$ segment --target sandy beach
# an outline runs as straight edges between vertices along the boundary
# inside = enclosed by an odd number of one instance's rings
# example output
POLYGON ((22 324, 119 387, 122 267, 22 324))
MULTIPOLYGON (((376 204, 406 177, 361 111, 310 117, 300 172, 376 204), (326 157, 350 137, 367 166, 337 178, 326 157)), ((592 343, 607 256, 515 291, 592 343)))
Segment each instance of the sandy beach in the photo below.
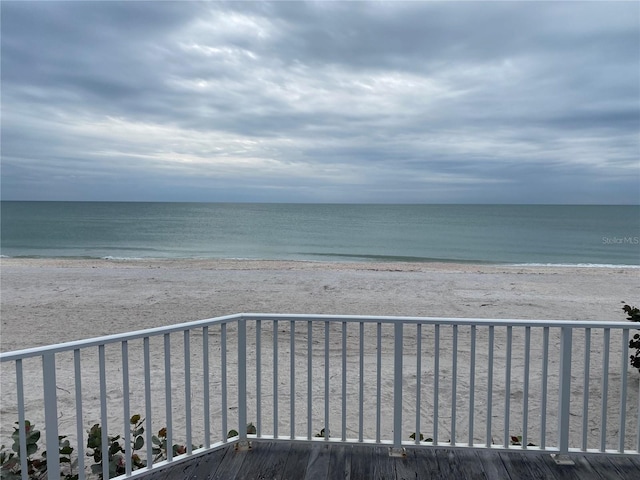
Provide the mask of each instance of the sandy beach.
POLYGON ((607 268, 529 267, 450 264, 374 263, 329 263, 235 260, 168 260, 148 261, 5 259, 1 259, 1 350, 7 351, 243 312, 338 314, 584 320, 623 320, 622 302, 637 303, 640 296, 640 269, 607 268))
MULTIPOLYGON (((464 264, 362 263, 327 263, 238 260, 147 260, 125 261, 101 260, 10 259, 1 259, 1 346, 2 352, 243 312, 337 314, 576 320, 624 321, 623 303, 638 304, 640 297, 640 269, 621 268, 533 267, 464 264)), ((15 410, 10 407, 13 374, 3 367, 2 444, 15 418, 15 410)), ((638 373, 631 372, 629 385, 631 408, 638 408, 638 373)), ((95 391, 98 380, 89 369, 83 376, 83 389, 95 391)), ((99 418, 97 410, 85 407, 84 416, 87 426, 99 418)), ((59 364, 61 397, 72 396, 59 364)), ((73 401, 60 398, 61 416, 67 415, 65 408, 73 410, 73 401)), ((467 338, 460 336, 460 350, 468 349, 467 338)), ((152 362, 162 364, 162 353, 159 349, 152 362)), ((37 402, 30 406, 32 417, 37 414, 37 402)), ((356 348, 357 338, 350 339, 349 348, 356 348)), ((27 396, 37 390, 39 382, 34 382, 33 391, 26 390, 27 396)), ((70 419, 66 427, 73 431, 75 423, 70 419)), ((518 373, 514 366, 513 381, 518 382, 518 373)), ((350 416, 349 423, 357 425, 357 419, 350 416)), ((116 388, 112 401, 119 402, 116 388)), ((269 381, 269 372, 265 369, 265 382, 269 381)))

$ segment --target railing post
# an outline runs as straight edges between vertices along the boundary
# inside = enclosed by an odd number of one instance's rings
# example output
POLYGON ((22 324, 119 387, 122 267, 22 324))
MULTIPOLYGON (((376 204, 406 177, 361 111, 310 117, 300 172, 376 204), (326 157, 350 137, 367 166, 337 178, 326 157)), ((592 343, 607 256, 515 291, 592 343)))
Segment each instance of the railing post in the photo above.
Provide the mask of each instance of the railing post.
POLYGON ((238 423, 239 441, 237 445, 238 449, 247 450, 250 446, 247 437, 247 378, 246 363, 247 348, 246 335, 247 331, 246 326, 246 319, 240 318, 237 325, 238 331, 238 423))
POLYGON ((59 457, 57 453, 59 449, 57 404, 55 354, 53 353, 47 353, 42 356, 43 366, 44 407, 45 411, 45 418, 46 440, 47 450, 51 453, 47 457, 47 479, 52 480, 60 478, 60 470, 59 457))
POLYGON ((405 452, 402 446, 402 411, 403 407, 402 400, 403 374, 403 322, 397 319, 394 323, 394 416, 393 426, 394 424, 393 446, 390 450, 390 456, 404 456, 405 452))
POLYGON ((556 463, 565 465, 575 463, 568 457, 569 443, 570 400, 571 386, 571 365, 572 343, 572 327, 561 327, 560 350, 560 365, 559 388, 558 422, 559 448, 560 453, 554 457, 556 463))

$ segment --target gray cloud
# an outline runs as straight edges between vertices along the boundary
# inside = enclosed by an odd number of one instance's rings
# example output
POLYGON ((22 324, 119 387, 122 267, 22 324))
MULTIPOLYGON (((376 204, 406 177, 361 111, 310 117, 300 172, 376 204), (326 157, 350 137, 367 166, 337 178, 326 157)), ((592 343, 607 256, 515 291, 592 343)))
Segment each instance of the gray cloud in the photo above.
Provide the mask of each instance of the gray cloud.
POLYGON ((470 202, 636 203, 640 202, 640 6, 634 2, 255 2, 2 2, 2 195, 3 199, 174 200, 207 201, 470 202))

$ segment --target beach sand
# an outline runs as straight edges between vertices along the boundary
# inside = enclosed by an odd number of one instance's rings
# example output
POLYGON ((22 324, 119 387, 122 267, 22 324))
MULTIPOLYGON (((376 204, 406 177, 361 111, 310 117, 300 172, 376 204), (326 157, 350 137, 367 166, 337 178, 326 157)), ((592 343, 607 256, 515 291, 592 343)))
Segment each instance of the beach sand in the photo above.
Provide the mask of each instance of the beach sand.
POLYGON ((274 261, 190 260, 134 261, 6 259, 1 259, 1 350, 7 351, 244 312, 499 318, 592 320, 624 321, 621 305, 640 300, 640 270, 619 268, 526 267, 420 263, 322 263, 274 261))
MULTIPOLYGON (((282 261, 224 260, 75 260, 2 258, 1 263, 1 348, 3 352, 244 312, 534 319, 624 321, 623 303, 640 304, 640 270, 627 268, 544 267, 421 263, 325 263, 282 261)), ((75 428, 72 383, 68 384, 70 363, 58 362, 61 427, 72 436, 75 428)), ((12 406, 15 386, 13 368, 2 368, 2 443, 7 444, 16 413, 12 406)), ((39 395, 38 366, 25 363, 25 375, 36 379, 25 386, 27 398, 39 395)), ((637 416, 638 374, 629 370, 629 411, 637 416)), ((95 400, 99 385, 96 373, 89 368, 83 373, 83 390, 92 393, 95 400)), ((99 410, 88 405, 84 407, 83 420, 87 427, 99 420, 99 410)), ((368 399, 375 394, 375 372, 371 371, 365 379, 365 394, 368 399)), ((178 393, 173 402, 175 426, 184 421, 178 393)), ((513 384, 521 382, 521 362, 514 351, 513 384)), ((40 403, 27 401, 28 415, 37 420, 40 403)), ((348 351, 357 353, 358 337, 349 330, 348 351)), ((323 405, 314 407, 314 425, 321 429, 323 405)), ((282 385, 282 416, 287 417, 287 382, 282 385)), ((162 348, 152 351, 152 365, 163 365, 162 348)), ((468 336, 460 334, 459 348, 466 353, 469 349, 468 336)), ((348 418, 350 437, 359 422, 350 411, 348 418)), ((117 406, 121 392, 115 386, 108 396, 117 406)), ((514 388, 513 410, 517 410, 522 392, 514 388)), ((479 379, 486 374, 486 364, 479 360, 477 374, 479 379)), ((580 435, 580 418, 571 424, 572 434, 580 435)), ((611 380, 611 404, 616 404, 616 382, 611 380)), ((538 361, 540 344, 534 343, 531 357, 538 361)), ((271 373, 265 366, 263 373, 265 385, 270 383, 271 373)), ((406 429, 411 432, 411 408, 409 404, 406 429)), ((496 392, 496 405, 504 401, 504 392, 496 392)), ((432 408, 432 397, 425 395, 425 409, 432 408)), ((461 381, 459 391, 463 401, 467 384, 461 381)), ((611 353, 612 363, 620 358, 615 346, 611 353)), ((635 418, 629 422, 630 437, 634 435, 635 418)), ((500 411, 496 406, 496 429, 500 426, 500 411)), ((359 368, 349 353, 349 368, 359 368)), ((348 388, 357 397, 357 381, 348 388)), ((450 359, 443 351, 442 364, 447 366, 450 359)), ((439 439, 446 440, 449 433, 443 428, 439 439)), ((431 373, 434 365, 425 365, 425 374, 431 373)), ((265 412, 269 411, 269 397, 265 395, 265 412)), ((577 365, 574 377, 580 379, 581 370, 577 365)), ((407 352, 416 345, 407 339, 407 352)), ((229 378, 231 392, 235 387, 235 379, 229 378)), ((385 357, 385 371, 393 367, 385 357)), ((594 399, 594 417, 600 411, 594 399)), ((551 352, 553 366, 558 352, 551 352)), ((322 350, 318 348, 318 361, 322 360, 322 350)), ((306 359, 297 359, 303 369, 306 359)), ((339 408, 331 417, 340 418, 339 408)), ((298 432, 305 435, 304 422, 298 432)), ((539 408, 532 397, 532 409, 539 408)), ((573 359, 581 358, 578 348, 573 359)), ((283 361, 288 362, 285 345, 283 361)), ((296 331, 297 339, 306 332, 296 331)), ((444 344, 451 340, 443 334, 444 344)), ((340 369, 339 354, 335 368, 340 369)), ((555 420, 550 412, 549 424, 555 420)), ((265 346, 272 337, 265 337, 265 346)), ((591 350, 599 355, 598 347, 591 350)))

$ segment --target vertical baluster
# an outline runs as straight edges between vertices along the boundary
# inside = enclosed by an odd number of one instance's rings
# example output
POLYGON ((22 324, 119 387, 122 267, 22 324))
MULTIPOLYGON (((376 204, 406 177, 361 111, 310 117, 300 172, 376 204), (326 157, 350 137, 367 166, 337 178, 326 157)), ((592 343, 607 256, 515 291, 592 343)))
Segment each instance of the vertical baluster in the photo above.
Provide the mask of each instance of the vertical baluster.
POLYGON ((360 336, 359 341, 359 361, 360 359, 359 371, 359 437, 358 438, 361 443, 363 440, 364 418, 363 408, 364 410, 364 339, 364 323, 360 321, 359 328, 359 332, 360 336))
POLYGON ((147 451, 146 456, 148 469, 152 469, 153 459, 153 455, 152 450, 153 446, 152 437, 152 422, 151 389, 151 378, 150 371, 151 367, 150 358, 150 341, 149 337, 143 337, 143 361, 144 371, 145 393, 145 427, 147 451))
POLYGON ((106 378, 105 344, 101 344, 98 348, 99 356, 99 373, 100 395, 101 427, 101 437, 102 457, 103 461, 102 470, 103 478, 109 478, 109 462, 104 460, 109 459, 109 453, 107 412, 106 397, 107 399, 106 378))
POLYGON ((434 415, 433 424, 433 444, 438 444, 439 410, 439 368, 440 346, 440 325, 436 324, 434 328, 435 328, 434 362, 434 388, 433 417, 434 415))
POLYGON ((509 448, 510 440, 509 430, 510 424, 510 396, 512 349, 512 326, 507 326, 507 347, 505 363, 505 392, 504 415, 504 433, 503 444, 505 448, 509 448))
MULTIPOLYGON (((377 360, 376 365, 377 369, 376 374, 376 442, 380 444, 381 438, 381 363, 382 354, 381 351, 382 323, 377 323, 377 360)), ((639 423, 639 431, 640 429, 640 421, 639 423)))
POLYGON ((262 405, 261 396, 262 389, 261 346, 261 334, 262 330, 261 325, 261 320, 257 319, 256 322, 256 433, 257 437, 261 437, 262 425, 262 405))
POLYGON ((416 352, 416 414, 415 437, 415 443, 420 444, 421 424, 421 388, 422 362, 422 324, 417 324, 417 331, 416 335, 417 339, 416 352))
MULTIPOLYGON (((27 452, 26 441, 26 424, 24 398, 24 381, 22 359, 18 359, 16 362, 16 381, 18 414, 19 438, 20 452, 27 452)), ((28 470, 27 455, 20 456, 22 477, 26 480, 28 478, 27 474, 28 470)))
POLYGON ((295 382, 296 384, 295 375, 295 321, 290 321, 290 409, 291 439, 295 439, 295 382))
POLYGON ((468 441, 468 446, 473 446, 474 442, 474 430, 475 396, 475 378, 476 370, 475 366, 476 358, 476 325, 471 325, 470 352, 470 371, 469 375, 470 379, 470 384, 469 388, 470 392, 469 401, 469 426, 468 430, 469 434, 468 441))
POLYGON ((130 411, 129 384, 129 371, 128 348, 128 344, 126 340, 121 342, 122 369, 123 387, 123 402, 124 424, 125 461, 125 474, 130 475, 132 471, 132 463, 131 459, 132 455, 131 442, 131 427, 130 420, 131 416, 130 411))
POLYGON ((602 383, 601 395, 602 399, 601 418, 601 428, 600 451, 604 452, 606 448, 607 420, 608 389, 609 362, 610 346, 610 328, 604 328, 603 347, 603 360, 602 383))
MULTIPOLYGON (((59 443, 58 432, 58 428, 56 380, 55 353, 46 353, 42 356, 43 364, 43 376, 44 396, 46 439, 46 444, 52 449, 57 451, 59 443)), ((47 460, 47 467, 48 471, 52 477, 56 477, 60 469, 59 459, 58 455, 51 455, 47 460)))
POLYGON ((529 414, 528 405, 529 388, 530 380, 530 364, 531 342, 531 327, 525 327, 525 357, 524 364, 523 407, 522 441, 522 448, 526 449, 528 444, 528 418, 529 414))
POLYGON ((457 399, 457 378, 458 334, 458 325, 453 325, 453 337, 452 360, 452 387, 451 410, 451 437, 450 441, 451 445, 455 445, 456 441, 456 421, 457 399))
POLYGON ((586 452, 588 445, 588 438, 589 398, 589 389, 590 385, 589 381, 590 373, 590 366, 591 332, 591 328, 585 328, 585 335, 584 357, 583 362, 584 367, 583 388, 583 409, 582 414, 583 418, 582 427, 582 450, 586 452))
POLYGON ((397 319, 394 324, 394 411, 394 432, 393 447, 396 453, 399 453, 402 448, 402 426, 403 394, 402 390, 403 376, 403 322, 397 319))
POLYGON ((342 441, 346 441, 346 425, 347 407, 346 396, 347 378, 346 371, 347 367, 346 358, 346 351, 347 347, 346 342, 347 333, 346 322, 342 322, 342 390, 342 410, 341 414, 342 428, 342 441))
POLYGON ((562 327, 561 331, 559 393, 558 437, 560 453, 565 455, 568 453, 569 445, 570 406, 571 384, 572 331, 572 327, 562 327))
POLYGON ((84 467, 84 458, 85 454, 84 449, 84 437, 83 414, 82 388, 81 362, 79 349, 74 349, 74 368, 75 390, 76 416, 77 456, 78 454, 77 460, 78 462, 77 467, 79 478, 80 480, 84 480, 85 476, 84 467))
POLYGON ((491 448, 492 440, 491 432, 492 434, 492 398, 493 378, 494 344, 494 327, 492 324, 489 328, 488 357, 487 388, 487 398, 486 433, 486 446, 491 448))
POLYGON ((167 461, 172 461, 173 457, 173 448, 170 447, 173 445, 172 408, 172 400, 171 363, 170 334, 166 333, 164 336, 164 351, 165 389, 165 398, 167 441, 167 461))
POLYGON ((621 358, 621 380, 620 403, 619 435, 619 444, 618 449, 620 453, 624 452, 626 420, 626 410, 627 388, 627 371, 629 335, 629 330, 625 329, 622 332, 622 340, 621 349, 622 353, 621 358))
POLYGON ((228 411, 227 380, 227 323, 222 323, 220 327, 221 331, 220 344, 221 366, 221 397, 222 429, 221 433, 223 441, 226 442, 228 434, 228 411))
POLYGON ((241 317, 237 322, 237 356, 238 406, 238 424, 239 440, 246 445, 247 439, 247 338, 246 320, 241 317))
POLYGON ((307 409, 307 439, 310 441, 313 435, 312 430, 312 420, 313 412, 312 407, 313 401, 312 397, 313 393, 312 386, 312 378, 313 364, 312 360, 313 356, 313 343, 312 339, 313 333, 313 324, 311 320, 307 320, 307 325, 307 357, 307 409))
POLYGON ((211 444, 210 407, 210 401, 209 360, 209 341, 208 326, 204 326, 202 334, 203 362, 203 392, 204 396, 203 400, 204 414, 204 433, 205 447, 209 448, 211 444))
POLYGON ((329 414, 329 406, 330 390, 329 377, 330 373, 329 364, 329 322, 325 320, 325 356, 324 360, 325 378, 324 400, 325 410, 325 416, 324 414, 325 421, 324 426, 325 440, 328 440, 330 435, 329 424, 330 419, 329 414))
POLYGON ((191 375, 190 344, 190 330, 185 330, 183 334, 184 336, 184 364, 185 372, 184 370, 185 388, 185 408, 186 452, 189 456, 192 452, 192 426, 191 403, 191 375))
POLYGON ((274 320, 273 331, 273 419, 274 423, 273 428, 274 439, 278 437, 278 426, 279 422, 278 409, 279 405, 278 404, 278 320, 274 320))
POLYGON ((542 366, 542 377, 541 400, 541 440, 540 438, 541 449, 545 449, 546 443, 546 421, 547 401, 548 379, 548 366, 549 344, 549 327, 543 327, 543 343, 542 366))

